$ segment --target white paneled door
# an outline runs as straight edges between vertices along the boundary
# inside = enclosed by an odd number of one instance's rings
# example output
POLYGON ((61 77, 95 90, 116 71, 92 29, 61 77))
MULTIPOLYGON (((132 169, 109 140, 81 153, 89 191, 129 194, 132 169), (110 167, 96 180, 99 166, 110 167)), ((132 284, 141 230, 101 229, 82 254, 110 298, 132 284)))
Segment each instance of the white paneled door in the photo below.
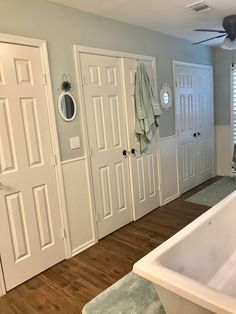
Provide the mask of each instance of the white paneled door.
MULTIPOLYGON (((132 193, 134 208, 134 219, 136 220, 148 213, 160 205, 159 193, 158 174, 157 136, 153 138, 152 142, 150 143, 146 152, 141 154, 140 151, 140 145, 135 132, 135 102, 134 98, 135 84, 135 75, 138 64, 137 59, 123 58, 124 81, 126 102, 128 133, 128 137, 130 156, 130 169, 132 189, 132 193)), ((150 80, 153 85, 155 84, 154 71, 153 63, 150 61, 138 60, 145 64, 150 80)))
POLYGON ((97 55, 80 53, 82 71, 84 95, 88 129, 92 169, 96 211, 98 227, 98 231, 99 239, 128 223, 132 220, 132 213, 130 191, 127 143, 125 117, 121 73, 121 62, 120 58, 97 55))
POLYGON ((39 48, 0 43, 0 183, 0 252, 6 287, 9 290, 62 260, 65 258, 64 244, 61 234, 61 222, 55 171, 53 164, 53 157, 48 114, 44 86, 44 77, 40 52, 39 48))
POLYGON ((175 74, 176 86, 175 90, 176 112, 176 124, 178 139, 178 152, 180 189, 182 194, 183 193, 213 176, 213 111, 212 88, 212 70, 207 67, 198 67, 177 64, 175 67, 175 74))

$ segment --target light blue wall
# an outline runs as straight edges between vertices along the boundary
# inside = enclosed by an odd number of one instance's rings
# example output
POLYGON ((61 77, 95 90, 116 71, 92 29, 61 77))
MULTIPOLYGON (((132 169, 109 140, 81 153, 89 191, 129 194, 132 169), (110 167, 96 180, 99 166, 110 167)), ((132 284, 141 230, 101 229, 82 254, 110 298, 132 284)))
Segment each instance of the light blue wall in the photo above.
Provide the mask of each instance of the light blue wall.
MULTIPOLYGON (((76 87, 74 59, 72 45, 77 44, 96 47, 154 56, 157 58, 158 90, 165 81, 173 88, 172 75, 172 60, 176 60, 210 65, 213 64, 213 49, 205 46, 193 46, 190 42, 157 32, 89 14, 44 0, 0 0, 1 17, 0 20, 0 32, 47 40, 55 106, 56 106, 57 97, 56 90, 61 84, 61 77, 63 73, 68 73, 74 88, 76 87)), ((62 160, 73 158, 83 155, 83 138, 81 149, 71 151, 69 145, 69 136, 81 135, 80 124, 80 115, 78 114, 76 119, 70 123, 62 121, 57 112, 56 116, 61 155, 62 160)), ((174 113, 173 109, 163 114, 160 120, 160 131, 161 137, 169 136, 175 133, 174 113)))
MULTIPOLYGON (((215 116, 215 125, 231 125, 231 102, 230 81, 230 70, 232 62, 232 56, 233 56, 231 51, 224 50, 218 47, 214 49, 214 82, 215 116)), ((234 60, 236 63, 236 55, 234 60)))

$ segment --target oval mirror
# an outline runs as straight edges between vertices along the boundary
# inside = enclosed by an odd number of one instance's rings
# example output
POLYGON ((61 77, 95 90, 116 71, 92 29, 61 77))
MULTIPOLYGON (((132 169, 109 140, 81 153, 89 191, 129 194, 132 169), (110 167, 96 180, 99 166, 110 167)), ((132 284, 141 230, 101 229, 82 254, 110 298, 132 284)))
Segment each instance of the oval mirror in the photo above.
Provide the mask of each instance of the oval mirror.
POLYGON ((167 111, 168 110, 172 107, 172 92, 167 83, 164 83, 160 91, 160 95, 161 107, 165 110, 167 111))
POLYGON ((61 116, 63 120, 68 121, 72 121, 74 118, 76 114, 76 103, 72 95, 68 92, 64 92, 59 96, 58 103, 58 109, 61 116))

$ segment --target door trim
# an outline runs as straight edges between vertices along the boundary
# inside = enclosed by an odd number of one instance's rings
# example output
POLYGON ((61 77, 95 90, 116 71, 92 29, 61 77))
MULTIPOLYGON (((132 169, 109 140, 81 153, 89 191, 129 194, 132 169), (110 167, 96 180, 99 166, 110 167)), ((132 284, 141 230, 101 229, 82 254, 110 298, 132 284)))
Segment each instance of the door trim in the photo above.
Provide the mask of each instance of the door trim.
MULTIPOLYGON (((199 64, 195 63, 191 63, 174 60, 172 61, 173 79, 174 101, 175 101, 176 93, 176 66, 184 66, 194 68, 203 69, 207 69, 211 71, 212 79, 213 77, 213 66, 209 65, 199 64)), ((213 131, 212 137, 213 147, 212 159, 213 176, 215 172, 215 153, 214 155, 215 147, 214 145, 215 141, 215 136, 213 131)), ((179 135, 177 129, 177 116, 175 111, 175 134, 177 141, 177 157, 179 160, 179 144, 178 146, 179 135)), ((213 94, 214 96, 214 91, 213 78, 211 84, 212 85, 212 89, 211 98, 213 109, 213 116, 214 114, 214 99, 213 94)), ((179 190, 181 196, 180 187, 179 166, 177 162, 179 190)), ((214 127, 214 119, 213 121, 213 129, 214 127)))
MULTIPOLYGON (((49 65, 47 47, 47 43, 45 40, 41 40, 18 36, 2 33, 0 33, 0 42, 3 43, 14 44, 35 47, 40 49, 43 71, 46 77, 45 92, 48 111, 49 124, 51 136, 52 146, 52 152, 56 159, 55 169, 56 175, 57 189, 58 193, 60 210, 61 216, 62 226, 66 231, 67 236, 64 242, 66 257, 67 258, 71 257, 71 249, 69 235, 68 221, 66 211, 66 205, 62 174, 59 146, 56 125, 54 105, 51 80, 50 75, 50 69, 49 65)), ((3 272, 0 266, 0 292, 6 293, 5 287, 3 281, 4 277, 3 272)))
MULTIPOLYGON (((92 167, 90 157, 91 154, 89 146, 88 127, 85 110, 85 103, 83 91, 83 85, 81 73, 82 73, 81 64, 80 53, 94 54, 103 56, 116 57, 122 59, 122 58, 141 59, 145 61, 151 61, 154 71, 154 80, 156 83, 154 87, 154 91, 158 98, 157 79, 157 73, 156 58, 152 56, 149 56, 137 54, 98 48, 94 47, 84 46, 75 44, 73 45, 74 51, 74 57, 76 69, 76 75, 79 93, 79 101, 81 105, 81 120, 83 132, 85 153, 86 158, 88 167, 89 177, 89 181, 91 200, 92 207, 93 213, 93 227, 95 231, 95 242, 98 242, 98 229, 96 221, 95 196, 93 186, 92 171, 92 167)), ((161 188, 161 178, 160 155, 160 151, 158 148, 157 155, 158 183, 158 187, 157 187, 160 199, 160 205, 162 205, 161 188)), ((157 134, 157 144, 160 148, 160 139, 159 128, 157 134)), ((134 219, 134 214, 133 197, 131 197, 132 207, 132 215, 134 219)), ((130 178, 130 172, 129 174, 129 180, 130 178)), ((123 75, 122 78, 123 81, 123 75)))

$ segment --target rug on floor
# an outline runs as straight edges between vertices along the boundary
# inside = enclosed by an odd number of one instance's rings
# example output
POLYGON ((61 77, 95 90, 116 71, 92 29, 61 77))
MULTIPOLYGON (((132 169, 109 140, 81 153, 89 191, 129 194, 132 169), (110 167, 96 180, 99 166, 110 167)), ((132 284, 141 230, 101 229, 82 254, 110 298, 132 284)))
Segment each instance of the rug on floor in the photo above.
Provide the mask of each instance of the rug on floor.
POLYGON ((213 206, 235 190, 236 190, 236 177, 227 177, 227 176, 222 178, 205 188, 199 192, 184 200, 186 201, 195 203, 209 206, 213 206))
POLYGON ((156 293, 154 286, 151 282, 139 276, 132 272, 130 272, 125 276, 114 284, 85 305, 82 311, 82 314, 150 314, 165 314, 165 312, 156 293))

